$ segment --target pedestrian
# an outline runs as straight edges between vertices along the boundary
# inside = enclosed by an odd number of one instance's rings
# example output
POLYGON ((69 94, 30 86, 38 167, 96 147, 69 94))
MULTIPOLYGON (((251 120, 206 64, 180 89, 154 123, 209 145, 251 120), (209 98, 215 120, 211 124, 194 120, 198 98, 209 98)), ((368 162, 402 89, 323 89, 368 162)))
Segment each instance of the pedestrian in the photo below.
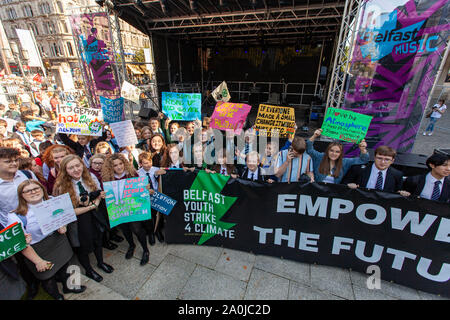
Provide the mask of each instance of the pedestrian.
POLYGON ((440 99, 437 104, 433 106, 431 111, 429 124, 423 133, 424 137, 427 133, 428 131, 428 136, 432 136, 436 122, 441 118, 445 111, 446 111, 447 107, 444 103, 445 103, 445 99, 440 99))

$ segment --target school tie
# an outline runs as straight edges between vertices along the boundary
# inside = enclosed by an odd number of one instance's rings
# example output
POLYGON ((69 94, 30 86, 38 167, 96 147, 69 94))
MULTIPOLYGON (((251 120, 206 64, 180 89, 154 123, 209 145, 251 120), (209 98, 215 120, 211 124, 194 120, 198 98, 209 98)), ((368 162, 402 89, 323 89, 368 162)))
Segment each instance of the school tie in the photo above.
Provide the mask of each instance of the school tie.
POLYGON ((221 174, 225 175, 225 169, 222 169, 221 174))
POLYGON ((85 145, 84 148, 84 153, 86 156, 88 160, 89 160, 92 155, 88 147, 85 145))
POLYGON ((251 179, 253 182, 254 178, 254 173, 251 173, 251 179))
POLYGON ((147 177, 148 177, 148 181, 150 185, 151 189, 153 189, 154 190, 151 178, 149 173, 146 173, 147 177))
POLYGON ((431 200, 438 200, 440 196, 441 190, 440 192, 440 187, 441 181, 436 181, 434 184, 433 192, 432 193, 431 200))
POLYGON ((80 195, 86 192, 87 192, 85 188, 83 186, 80 180, 77 184, 78 186, 80 195))
POLYGON ((378 175, 375 187, 376 190, 382 190, 383 182, 383 176, 381 170, 380 172, 379 170, 378 175))
POLYGON ((249 152, 249 147, 250 147, 248 143, 246 144, 245 145, 245 154, 248 154, 249 152))

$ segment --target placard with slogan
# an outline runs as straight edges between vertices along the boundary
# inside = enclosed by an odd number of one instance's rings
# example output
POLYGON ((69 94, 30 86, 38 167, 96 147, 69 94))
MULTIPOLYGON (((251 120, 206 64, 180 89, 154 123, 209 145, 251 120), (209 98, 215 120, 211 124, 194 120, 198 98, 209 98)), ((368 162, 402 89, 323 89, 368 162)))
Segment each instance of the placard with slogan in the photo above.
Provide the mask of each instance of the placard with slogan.
POLYGON ((116 140, 119 147, 124 147, 134 145, 138 143, 137 137, 132 123, 130 119, 125 121, 115 122, 110 124, 111 129, 114 134, 116 140))
POLYGON ((27 244, 26 243, 25 236, 21 224, 15 223, 0 231, 0 262, 12 256, 17 253, 26 248, 27 244))
POLYGON ((357 143, 359 144, 365 137, 369 128, 372 118, 371 116, 361 114, 347 110, 329 107, 326 112, 322 126, 322 135, 332 138, 348 142, 357 143))
POLYGON ((162 111, 169 119, 174 120, 188 121, 197 120, 201 120, 201 94, 195 93, 186 93, 166 92, 162 92, 162 111))
POLYGON ((153 209, 166 215, 169 215, 177 201, 176 201, 165 195, 156 191, 155 190, 154 194, 150 195, 152 209, 153 209))
POLYGON ((215 109, 211 117, 210 127, 216 129, 228 131, 232 131, 236 134, 239 135, 244 127, 247 116, 250 111, 252 107, 246 104, 238 103, 223 102, 219 101, 216 105, 215 109))
POLYGON ((260 104, 255 122, 255 128, 259 133, 261 135, 266 135, 270 137, 277 131, 279 137, 285 138, 295 133, 295 112, 294 108, 290 107, 274 106, 270 105, 260 104))
POLYGON ((102 109, 104 120, 104 121, 108 123, 112 123, 122 121, 124 120, 124 99, 125 98, 121 97, 117 99, 109 99, 102 96, 100 96, 100 102, 102 109))
POLYGON ((125 179, 114 181, 105 182, 103 183, 106 194, 105 202, 106 202, 110 225, 111 228, 120 224, 130 222, 147 220, 151 219, 151 213, 150 196, 147 188, 148 182, 148 177, 137 177, 135 178, 125 179))
POLYGON ((57 120, 56 133, 60 133, 81 135, 102 136, 102 127, 101 123, 103 119, 102 111, 99 109, 80 107, 72 103, 68 103, 65 105, 61 105, 57 107, 57 120))

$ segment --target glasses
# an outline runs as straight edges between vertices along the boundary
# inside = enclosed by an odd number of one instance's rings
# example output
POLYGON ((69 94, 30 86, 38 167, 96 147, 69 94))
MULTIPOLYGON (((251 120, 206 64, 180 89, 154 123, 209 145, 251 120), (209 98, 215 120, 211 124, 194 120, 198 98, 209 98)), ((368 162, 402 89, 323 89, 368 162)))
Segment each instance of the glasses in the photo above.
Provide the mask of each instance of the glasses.
POLYGON ((390 158, 385 158, 379 157, 375 157, 375 159, 381 162, 390 162, 394 159, 390 158))
POLYGON ((40 187, 39 187, 37 187, 32 189, 26 190, 25 190, 21 193, 26 194, 27 194, 27 195, 32 193, 36 193, 42 190, 41 189, 40 187))

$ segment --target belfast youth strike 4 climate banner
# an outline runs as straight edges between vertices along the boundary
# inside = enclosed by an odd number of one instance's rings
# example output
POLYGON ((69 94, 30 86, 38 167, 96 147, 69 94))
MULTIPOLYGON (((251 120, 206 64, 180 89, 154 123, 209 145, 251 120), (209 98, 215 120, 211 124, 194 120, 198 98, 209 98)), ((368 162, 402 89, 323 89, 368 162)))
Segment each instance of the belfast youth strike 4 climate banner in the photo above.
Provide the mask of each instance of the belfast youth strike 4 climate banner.
POLYGON ((358 31, 352 57, 348 89, 345 96, 344 109, 350 110, 373 117, 366 139, 370 147, 375 148, 381 145, 388 145, 402 152, 411 152, 416 135, 419 129, 423 113, 446 48, 446 41, 450 33, 450 24, 448 20, 450 5, 449 0, 429 0, 425 1, 413 0, 368 0, 362 5, 358 31))
POLYGON ((350 189, 342 185, 311 183, 301 185, 297 183, 260 184, 202 171, 197 173, 169 172, 162 177, 162 192, 177 201, 170 215, 166 217, 166 243, 218 246, 298 261, 348 268, 364 273, 371 264, 380 267, 382 279, 432 293, 450 296, 450 208, 447 204, 421 199, 407 199, 398 194, 350 189))

